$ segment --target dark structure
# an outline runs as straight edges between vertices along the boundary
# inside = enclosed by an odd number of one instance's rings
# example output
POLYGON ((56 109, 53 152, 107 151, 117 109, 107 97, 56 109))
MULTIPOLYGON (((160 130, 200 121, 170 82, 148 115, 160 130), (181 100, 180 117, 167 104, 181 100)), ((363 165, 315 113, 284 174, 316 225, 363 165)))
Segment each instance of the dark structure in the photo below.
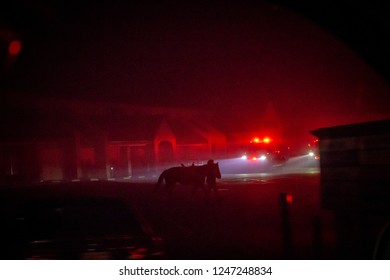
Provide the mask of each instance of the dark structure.
POLYGON ((371 259, 374 251, 376 240, 381 230, 390 219, 390 119, 378 121, 317 129, 311 133, 319 138, 321 174, 322 208, 334 211, 339 251, 342 258, 355 259, 371 259))

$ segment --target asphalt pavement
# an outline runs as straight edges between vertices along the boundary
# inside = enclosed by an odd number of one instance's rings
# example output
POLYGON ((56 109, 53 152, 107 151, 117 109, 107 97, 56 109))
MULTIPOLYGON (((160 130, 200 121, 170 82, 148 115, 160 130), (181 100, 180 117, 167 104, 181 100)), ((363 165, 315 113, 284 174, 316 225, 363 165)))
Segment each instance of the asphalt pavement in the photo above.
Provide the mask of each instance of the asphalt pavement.
POLYGON ((153 183, 139 183, 131 188, 132 199, 151 222, 160 235, 165 239, 169 259, 330 259, 335 258, 335 238, 332 213, 320 209, 320 184, 319 173, 312 170, 306 172, 238 174, 227 175, 218 181, 218 193, 211 193, 207 194, 200 189, 194 191, 192 187, 177 185, 171 194, 162 188, 155 191, 153 183))

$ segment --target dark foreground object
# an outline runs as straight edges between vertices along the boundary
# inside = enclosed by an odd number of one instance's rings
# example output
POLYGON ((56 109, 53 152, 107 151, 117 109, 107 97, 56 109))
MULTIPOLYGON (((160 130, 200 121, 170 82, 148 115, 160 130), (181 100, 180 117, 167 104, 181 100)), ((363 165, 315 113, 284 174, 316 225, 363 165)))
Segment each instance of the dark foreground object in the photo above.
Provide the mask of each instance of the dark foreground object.
POLYGON ((1 209, 0 218, 2 229, 0 244, 1 248, 0 255, 1 259, 131 259, 154 259, 162 258, 164 254, 161 239, 152 232, 149 224, 133 209, 120 198, 95 195, 97 190, 91 190, 89 195, 82 192, 83 185, 78 185, 72 191, 72 186, 53 184, 55 185, 39 186, 2 190, 0 202, 1 209))

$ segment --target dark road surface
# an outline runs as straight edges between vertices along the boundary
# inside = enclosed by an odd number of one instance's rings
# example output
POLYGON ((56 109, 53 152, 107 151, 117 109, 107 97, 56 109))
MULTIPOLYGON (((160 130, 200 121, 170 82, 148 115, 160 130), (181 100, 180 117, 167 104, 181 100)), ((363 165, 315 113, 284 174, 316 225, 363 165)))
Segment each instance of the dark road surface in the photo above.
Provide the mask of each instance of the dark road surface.
POLYGON ((169 259, 324 259, 331 259, 335 257, 334 252, 335 240, 332 213, 320 210, 319 173, 310 171, 304 173, 296 174, 274 174, 266 173, 246 175, 228 175, 218 182, 219 191, 217 195, 212 193, 207 197, 201 189, 195 192, 188 186, 177 185, 171 196, 162 189, 153 192, 154 183, 141 183, 128 188, 125 195, 135 203, 152 223, 159 234, 165 239, 169 259), (288 204, 288 220, 291 232, 290 240, 286 235, 286 227, 283 227, 281 205, 279 199, 281 193, 288 193, 292 195, 292 202, 288 204))

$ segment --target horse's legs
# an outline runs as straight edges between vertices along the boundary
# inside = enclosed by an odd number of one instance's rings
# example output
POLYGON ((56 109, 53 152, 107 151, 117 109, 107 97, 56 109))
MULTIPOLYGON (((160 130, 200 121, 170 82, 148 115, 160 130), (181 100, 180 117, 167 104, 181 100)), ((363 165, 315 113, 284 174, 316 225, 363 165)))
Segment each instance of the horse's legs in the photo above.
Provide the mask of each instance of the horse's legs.
POLYGON ((202 182, 200 183, 198 183, 194 184, 194 185, 192 193, 195 194, 197 192, 198 188, 201 188, 206 198, 208 198, 209 194, 209 193, 204 183, 202 182))
POLYGON ((175 185, 175 183, 171 183, 173 184, 170 184, 168 192, 169 192, 170 197, 172 197, 173 192, 175 185))
POLYGON ((209 192, 213 191, 216 196, 220 195, 219 194, 216 184, 208 184, 209 192))
POLYGON ((201 187, 205 195, 208 196, 209 190, 208 192, 207 188, 203 182, 202 184, 200 184, 201 187))
POLYGON ((153 192, 154 193, 158 192, 161 188, 161 185, 157 184, 154 186, 152 193, 153 192))
POLYGON ((173 191, 176 184, 176 183, 171 181, 167 181, 165 187, 166 188, 164 188, 167 193, 168 196, 171 200, 173 192, 173 191))

